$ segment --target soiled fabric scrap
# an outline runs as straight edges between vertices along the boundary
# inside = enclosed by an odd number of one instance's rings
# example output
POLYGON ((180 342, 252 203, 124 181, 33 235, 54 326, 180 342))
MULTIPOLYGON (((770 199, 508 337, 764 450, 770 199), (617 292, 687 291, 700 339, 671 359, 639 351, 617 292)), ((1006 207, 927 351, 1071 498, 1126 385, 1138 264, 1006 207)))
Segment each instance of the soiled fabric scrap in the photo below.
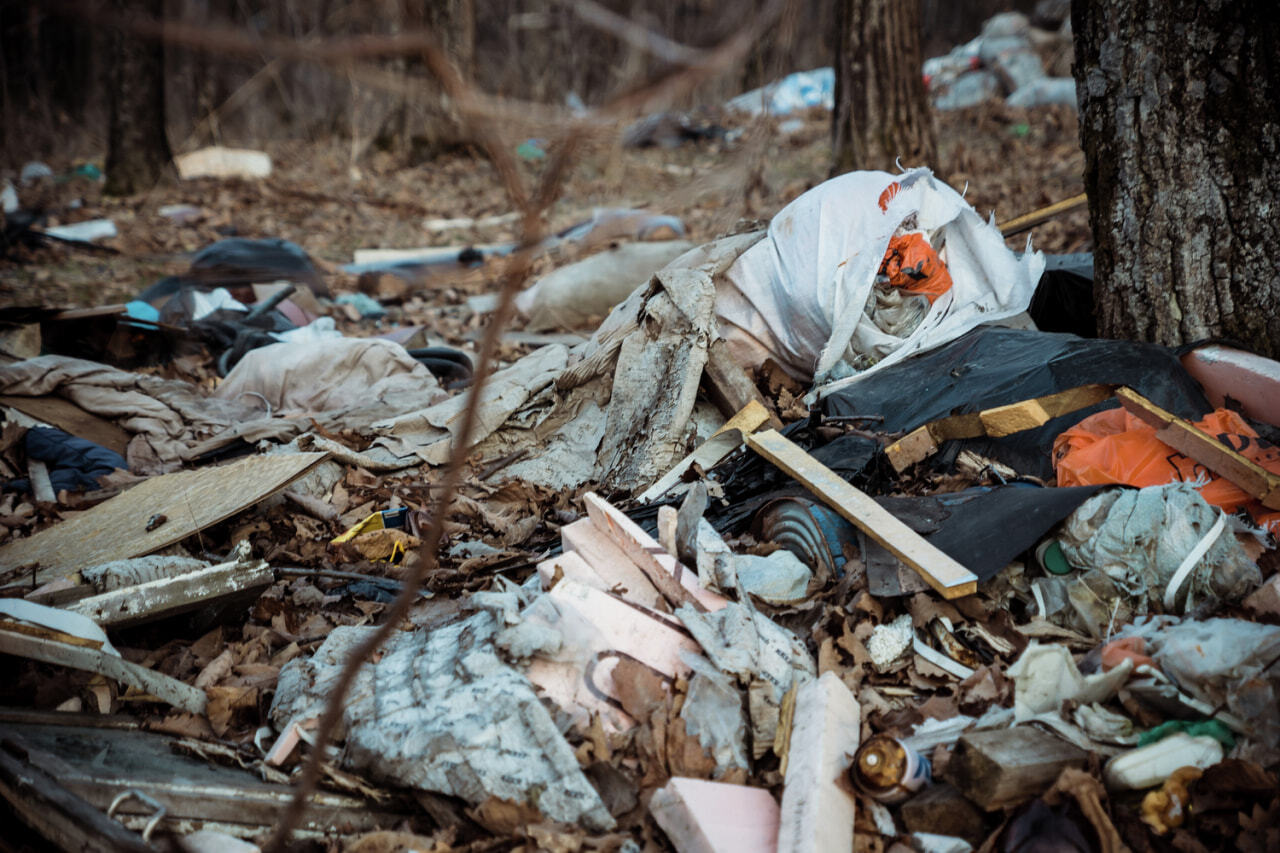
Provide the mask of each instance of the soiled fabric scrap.
POLYGON ((240 401, 205 398, 191 383, 124 371, 91 361, 48 354, 0 368, 0 394, 35 397, 52 395, 67 399, 93 415, 112 421, 133 435, 125 455, 132 473, 151 475, 176 470, 182 466, 184 449, 226 430, 237 423, 248 441, 274 434, 274 426, 263 419, 264 435, 255 434, 253 421, 264 416, 259 406, 240 401))
POLYGON ((419 401, 431 404, 445 398, 445 394, 429 370, 411 357, 402 345, 384 339, 340 338, 276 344, 251 350, 236 365, 213 394, 220 399, 235 400, 247 395, 257 395, 266 400, 276 413, 327 412, 386 400, 393 394, 423 395, 419 401))
POLYGON ((708 659, 721 671, 736 676, 748 690, 748 706, 753 738, 753 754, 758 759, 773 746, 782 699, 792 686, 816 677, 816 665, 804 645, 796 636, 747 605, 732 602, 714 613, 701 613, 685 604, 674 612, 702 647, 708 659))
MULTIPOLYGON (((346 743, 342 765, 378 781, 460 797, 475 806, 493 797, 536 806, 547 818, 601 832, 614 828, 615 821, 581 770, 573 752, 525 678, 498 658, 492 640, 500 625, 490 612, 479 612, 462 621, 429 631, 396 632, 388 641, 378 662, 361 666, 343 712, 346 743)), ((375 629, 345 626, 336 628, 310 659, 292 661, 282 670, 271 711, 272 722, 282 731, 291 721, 320 716, 349 653, 375 629)))
POLYGON ((1058 711, 1064 701, 1070 699, 1083 704, 1106 701, 1112 697, 1128 678, 1133 668, 1132 660, 1126 660, 1107 672, 1086 676, 1082 675, 1068 650, 1062 645, 1043 646, 1033 640, 1014 664, 1009 667, 1006 674, 1015 680, 1015 722, 1021 722, 1042 713, 1058 711))

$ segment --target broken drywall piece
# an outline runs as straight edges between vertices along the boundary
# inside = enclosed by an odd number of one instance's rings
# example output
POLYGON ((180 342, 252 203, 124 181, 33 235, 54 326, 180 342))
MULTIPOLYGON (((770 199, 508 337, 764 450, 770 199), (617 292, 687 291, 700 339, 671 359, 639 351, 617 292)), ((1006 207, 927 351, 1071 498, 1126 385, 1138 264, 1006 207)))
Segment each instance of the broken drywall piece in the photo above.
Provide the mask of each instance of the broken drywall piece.
POLYGON ((801 641, 791 632, 781 627, 747 605, 732 602, 714 613, 700 613, 687 605, 680 607, 675 614, 698 642, 707 658, 722 671, 734 675, 747 687, 754 756, 758 758, 764 755, 774 744, 782 699, 792 686, 809 680, 817 674, 814 661, 801 641))
POLYGON ((0 599, 0 616, 5 620, 14 620, 80 639, 108 654, 120 656, 117 650, 113 647, 101 626, 85 615, 24 600, 23 599, 0 599))
POLYGON ((693 671, 680 713, 687 733, 698 738, 699 743, 711 754, 716 763, 715 776, 720 777, 733 768, 750 769, 745 743, 747 720, 741 694, 732 677, 718 670, 702 657, 687 652, 681 658, 693 671))
POLYGON ((769 604, 787 604, 805 600, 813 572, 790 551, 782 549, 765 556, 734 553, 706 519, 699 519, 696 532, 697 570, 701 585, 711 590, 727 590, 737 587, 769 604))
POLYGON ((98 592, 108 592, 163 578, 172 577, 209 567, 209 562, 190 557, 165 555, 153 555, 144 557, 113 561, 82 569, 80 576, 98 592))
POLYGON ((649 804, 650 813, 680 853, 774 853, 779 817, 778 805, 771 794, 764 789, 681 777, 675 777, 654 793, 649 804))
POLYGON ((1006 675, 1015 680, 1015 722, 1023 722, 1040 714, 1057 712, 1064 701, 1070 699, 1083 704, 1106 701, 1112 697, 1128 678, 1133 668, 1133 661, 1127 658, 1109 671, 1086 676, 1082 675, 1066 647, 1061 645, 1044 646, 1033 640, 1019 658, 1006 670, 1006 675))
MULTIPOLYGON (((583 774, 573 752, 525 677, 499 659, 492 640, 500 625, 490 612, 481 612, 445 627, 392 634, 376 663, 365 663, 354 681, 343 715, 346 737, 343 765, 375 780, 459 797, 476 806, 493 797, 536 806, 548 818, 602 832, 616 825, 599 796, 583 774)), ((282 670, 271 712, 272 721, 281 731, 292 721, 321 715, 342 666, 351 652, 374 628, 338 626, 310 659, 292 661, 282 670)))
POLYGON ((270 156, 264 152, 250 149, 241 149, 218 146, 211 146, 174 157, 174 162, 181 179, 186 180, 205 177, 220 178, 266 178, 272 173, 272 163, 270 156))
POLYGON ((854 845, 855 801, 853 795, 837 781, 847 770, 860 738, 860 707, 851 692, 834 672, 829 671, 798 688, 788 751, 778 839, 778 853, 847 853, 854 845))

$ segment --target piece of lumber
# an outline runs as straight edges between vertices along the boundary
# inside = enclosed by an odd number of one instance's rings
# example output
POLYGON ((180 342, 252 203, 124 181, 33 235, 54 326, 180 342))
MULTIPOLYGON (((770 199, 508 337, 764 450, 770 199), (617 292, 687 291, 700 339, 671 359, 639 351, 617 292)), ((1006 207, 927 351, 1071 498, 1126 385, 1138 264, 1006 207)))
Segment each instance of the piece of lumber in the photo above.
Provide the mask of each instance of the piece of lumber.
POLYGON ((143 691, 177 708, 203 716, 207 703, 207 697, 203 691, 163 674, 129 662, 118 656, 96 649, 74 646, 0 630, 0 652, 52 664, 98 673, 143 691))
POLYGON ((246 457, 228 465, 176 472, 147 479, 122 494, 43 531, 0 548, 0 569, 37 563, 41 566, 34 579, 40 584, 70 570, 145 555, 172 544, 248 508, 284 488, 326 457, 326 453, 297 453, 246 457), (147 529, 152 519, 162 516, 166 520, 147 529))
POLYGON ((674 776, 665 786, 655 791, 649 803, 649 812, 680 853, 775 853, 780 810, 772 795, 765 789, 674 776))
POLYGON ((678 484, 693 463, 705 470, 717 464, 743 443, 743 435, 753 432, 770 420, 771 416, 767 409, 757 400, 753 399, 737 412, 706 441, 678 462, 664 475, 656 481, 636 499, 641 503, 648 503, 665 494, 678 484))
POLYGON ((1130 414, 1156 429, 1156 438, 1234 484, 1260 501, 1269 509, 1280 509, 1280 475, 1274 474, 1187 421, 1163 409, 1130 388, 1123 387, 1116 390, 1115 396, 1130 414))
POLYGON ((57 497, 53 490, 47 466, 43 461, 32 459, 28 461, 28 476, 33 496, 38 504, 53 504, 57 502, 57 497))
POLYGON ((777 846, 779 853, 847 853, 854 848, 855 802, 853 795, 838 781, 847 770, 860 739, 860 708, 852 693, 834 672, 828 671, 798 688, 788 750, 777 846))
POLYGON ((1085 192, 1070 198, 1049 205, 1007 221, 996 226, 1003 237, 1010 237, 1028 230, 1057 216, 1087 205, 1088 199, 1085 192))
POLYGON ((132 853, 144 853, 155 849, 138 834, 129 830, 65 788, 27 756, 18 744, 6 740, 0 747, 0 796, 7 800, 19 818, 58 849, 84 851, 128 851, 132 853))
POLYGON ((589 517, 580 519, 561 528, 562 545, 565 551, 575 553, 613 590, 620 588, 619 594, 627 600, 651 608, 663 607, 663 597, 626 552, 596 526, 589 517))
MULTIPOLYGON (((731 418, 754 401, 769 411, 768 406, 755 384, 740 365, 734 360, 728 349, 728 344, 718 337, 708 348, 708 358, 703 370, 706 392, 713 405, 727 418, 731 418)), ((770 412, 769 419, 770 426, 775 429, 782 429, 782 423, 770 412)))
POLYGON ((666 551, 651 537, 622 512, 594 493, 588 492, 584 496, 590 519, 622 549, 641 570, 668 603, 674 608, 686 603, 701 612, 723 607, 727 600, 699 586, 696 574, 688 570, 666 551))
POLYGON ((1054 418, 1085 408, 1110 398, 1115 391, 1115 385, 1091 384, 976 412, 954 415, 934 421, 917 428, 887 447, 885 452, 896 471, 900 472, 933 454, 944 441, 971 438, 984 436, 1001 437, 1042 426, 1054 418))
POLYGON ((100 625, 120 628, 157 620, 195 609, 206 603, 271 583, 275 579, 272 570, 265 561, 247 563, 236 561, 211 566, 181 575, 158 579, 85 598, 68 605, 64 609, 89 617, 100 625))
POLYGON ((1087 762, 1087 753, 1067 741, 1029 726, 1017 726, 1010 729, 985 730, 962 735, 943 775, 961 794, 985 810, 989 811, 1020 803, 1037 796, 1049 788, 1065 767, 1083 767, 1087 762))
POLYGON ((560 555, 539 562, 536 567, 544 590, 550 590, 564 579, 607 592, 611 585, 601 577, 586 560, 574 551, 566 551, 560 555))
POLYGON ((921 537, 864 493, 841 478, 788 439, 772 429, 746 437, 748 446, 802 484, 827 504, 917 572, 936 590, 946 598, 955 598, 975 593, 978 579, 973 573, 921 537))
POLYGON ((114 423, 89 412, 72 402, 60 397, 50 396, 34 397, 11 395, 0 396, 0 405, 7 406, 77 437, 93 442, 124 456, 132 435, 114 423))

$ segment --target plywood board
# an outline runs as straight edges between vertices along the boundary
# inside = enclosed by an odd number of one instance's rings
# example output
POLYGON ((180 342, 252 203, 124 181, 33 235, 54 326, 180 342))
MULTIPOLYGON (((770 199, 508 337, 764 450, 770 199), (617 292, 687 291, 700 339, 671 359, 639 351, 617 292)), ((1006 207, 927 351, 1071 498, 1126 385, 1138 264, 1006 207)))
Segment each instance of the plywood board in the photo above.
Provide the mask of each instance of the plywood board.
POLYGON ((748 446, 797 480, 822 500, 920 574, 929 584, 947 599, 976 593, 977 576, 909 528, 870 497, 847 482, 795 444, 774 430, 747 436, 748 446))
POLYGON ((248 457, 224 466, 177 472, 148 479, 116 497, 26 539, 14 542, 0 549, 0 568, 6 569, 38 563, 41 570, 36 574, 35 583, 47 582, 61 572, 149 554, 227 518, 276 493, 325 458, 326 453, 300 453, 248 457), (148 532, 149 520, 162 515, 166 520, 148 532))

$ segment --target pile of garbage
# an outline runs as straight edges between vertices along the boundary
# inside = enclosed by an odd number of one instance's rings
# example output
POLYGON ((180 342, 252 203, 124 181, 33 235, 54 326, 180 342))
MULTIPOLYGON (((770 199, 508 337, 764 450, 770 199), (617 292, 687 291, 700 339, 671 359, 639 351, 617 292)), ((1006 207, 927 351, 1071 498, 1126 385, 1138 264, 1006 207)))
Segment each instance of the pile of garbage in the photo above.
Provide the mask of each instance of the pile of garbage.
POLYGON ((678 219, 645 211, 604 211, 538 246, 548 271, 517 298, 522 323, 478 397, 469 445, 462 424, 476 387, 474 351, 443 344, 432 328, 396 326, 393 312, 447 269, 476 271, 467 309, 482 324, 510 245, 364 253, 349 270, 361 289, 339 294, 329 274, 288 241, 228 239, 198 251, 186 273, 160 281, 125 305, 67 311, 9 310, 0 318, 0 477, 0 646, 6 679, 0 710, 0 795, 32 830, 62 846, 258 850, 278 821, 307 760, 319 761, 319 789, 298 827, 297 842, 316 849, 791 850, 1274 849, 1280 842, 1280 408, 1280 364, 1219 343, 1172 349, 1038 330, 1032 305, 1050 304, 1058 282, 1040 252, 1010 252, 998 230, 927 169, 843 174, 799 196, 767 224, 693 246, 678 219), (340 674, 402 592, 415 603, 339 694, 340 674), (437 506, 443 468, 465 451, 463 482, 451 506, 437 506), (339 702, 334 743, 315 738, 331 702, 339 702), (438 555, 422 553, 431 526, 444 530, 438 555), (425 560, 426 583, 403 589, 425 560))

